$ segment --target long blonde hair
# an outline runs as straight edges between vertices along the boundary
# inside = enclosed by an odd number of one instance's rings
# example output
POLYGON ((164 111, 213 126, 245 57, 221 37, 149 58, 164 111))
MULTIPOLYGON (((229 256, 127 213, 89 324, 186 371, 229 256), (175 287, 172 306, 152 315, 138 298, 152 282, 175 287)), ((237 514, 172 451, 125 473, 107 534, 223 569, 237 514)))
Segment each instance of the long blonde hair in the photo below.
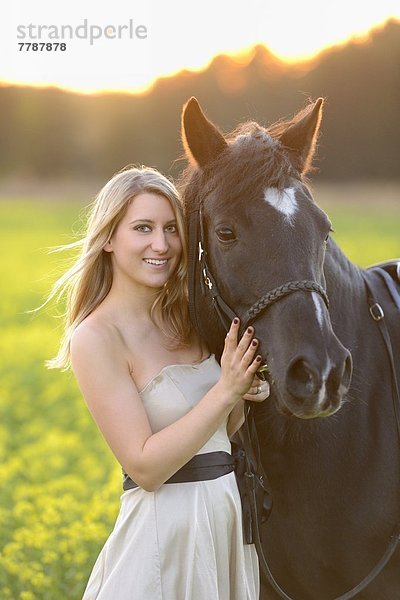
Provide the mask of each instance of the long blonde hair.
POLYGON ((188 313, 187 292, 187 255, 182 204, 175 186, 164 176, 154 169, 146 167, 128 167, 112 177, 99 193, 90 206, 85 236, 76 242, 58 247, 56 251, 81 247, 77 260, 54 284, 45 304, 55 297, 59 300, 65 296, 67 305, 64 315, 64 329, 58 353, 55 357, 45 362, 48 368, 60 368, 64 371, 70 367, 70 341, 74 330, 104 299, 110 290, 113 278, 111 255, 103 249, 135 196, 144 192, 155 193, 165 197, 169 200, 176 219, 178 233, 182 244, 181 258, 174 273, 163 287, 158 292, 152 305, 150 315, 154 322, 162 328, 167 337, 169 348, 185 347, 189 342, 191 329, 188 313))

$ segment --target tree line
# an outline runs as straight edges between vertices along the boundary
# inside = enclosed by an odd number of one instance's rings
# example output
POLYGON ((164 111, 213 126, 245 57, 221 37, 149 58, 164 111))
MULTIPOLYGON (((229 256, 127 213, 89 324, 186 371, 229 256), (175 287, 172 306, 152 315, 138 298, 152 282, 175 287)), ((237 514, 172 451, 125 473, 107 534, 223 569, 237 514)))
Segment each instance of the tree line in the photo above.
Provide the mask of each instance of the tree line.
POLYGON ((198 73, 184 71, 173 77, 160 79, 146 94, 109 94, 85 96, 54 89, 5 86, 0 87, 0 177, 17 176, 82 178, 86 177, 107 178, 115 171, 128 164, 145 164, 154 166, 175 177, 185 165, 180 138, 180 115, 183 103, 193 94, 199 99, 208 116, 227 133, 243 120, 255 120, 266 126, 279 118, 290 116, 305 105, 309 98, 324 97, 326 102, 317 163, 318 177, 331 180, 372 179, 399 179, 400 133, 400 22, 391 19, 383 27, 375 29, 366 40, 348 43, 325 51, 311 62, 289 66, 276 58, 263 46, 256 46, 244 62, 223 55, 216 57, 207 69, 198 73))

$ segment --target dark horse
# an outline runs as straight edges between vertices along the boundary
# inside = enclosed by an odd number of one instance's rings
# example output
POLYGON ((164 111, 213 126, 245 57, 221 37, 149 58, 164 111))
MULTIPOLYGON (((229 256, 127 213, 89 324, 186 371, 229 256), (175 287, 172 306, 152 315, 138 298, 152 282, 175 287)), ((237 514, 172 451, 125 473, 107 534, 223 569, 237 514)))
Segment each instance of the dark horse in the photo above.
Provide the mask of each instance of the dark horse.
MULTIPOLYGON (((193 97, 183 109, 183 139, 191 164, 181 180, 188 217, 192 314, 197 328, 217 357, 221 354, 225 332, 218 313, 229 323, 230 309, 241 318, 242 326, 253 323, 272 386, 270 399, 255 408, 263 464, 273 493, 273 509, 262 533, 264 552, 274 577, 287 594, 296 600, 330 600, 342 596, 371 574, 367 587, 356 596, 364 600, 398 600, 400 596, 400 547, 396 547, 400 517, 400 458, 393 371, 399 371, 400 330, 399 313, 383 280, 377 273, 363 270, 349 262, 330 236, 331 224, 326 214, 315 203, 305 177, 311 165, 321 118, 322 98, 310 104, 291 120, 279 122, 266 129, 253 122, 243 124, 227 138, 206 117, 193 97), (392 339, 395 367, 390 368, 389 353, 380 330, 369 309, 368 285, 380 304, 370 310, 382 311, 392 339)), ((262 583, 262 598, 275 599, 279 597, 266 580, 262 583)))

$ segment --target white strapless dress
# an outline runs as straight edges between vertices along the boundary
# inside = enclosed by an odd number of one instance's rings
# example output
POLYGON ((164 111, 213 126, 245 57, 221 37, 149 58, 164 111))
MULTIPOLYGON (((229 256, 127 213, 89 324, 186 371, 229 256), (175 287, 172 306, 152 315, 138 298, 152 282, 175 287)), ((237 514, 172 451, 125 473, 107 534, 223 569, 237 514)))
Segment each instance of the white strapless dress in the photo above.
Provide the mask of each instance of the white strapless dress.
MULTIPOLYGON (((156 492, 148 492, 140 488, 125 491, 120 498, 120 510, 113 530, 104 545, 91 572, 82 600, 255 600, 259 598, 259 575, 258 558, 254 546, 243 544, 241 505, 234 472, 208 481, 163 484, 156 492)), ((212 355, 199 363, 170 365, 161 370, 140 392, 153 432, 158 431, 186 414, 219 379, 220 367, 212 355)), ((232 451, 224 423, 199 452, 232 451)))

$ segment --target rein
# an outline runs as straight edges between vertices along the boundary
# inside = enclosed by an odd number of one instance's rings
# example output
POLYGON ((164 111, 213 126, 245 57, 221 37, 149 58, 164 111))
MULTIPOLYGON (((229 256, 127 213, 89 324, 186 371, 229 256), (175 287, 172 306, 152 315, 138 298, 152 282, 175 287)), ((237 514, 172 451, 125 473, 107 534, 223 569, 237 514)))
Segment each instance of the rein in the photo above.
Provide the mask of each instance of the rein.
MULTIPOLYGON (((196 308, 196 260, 200 263, 201 276, 200 281, 202 294, 210 299, 224 330, 228 331, 232 321, 237 315, 222 298, 215 280, 208 266, 205 242, 203 215, 203 199, 213 190, 209 190, 200 200, 199 207, 189 212, 189 239, 194 240, 189 249, 189 312, 193 325, 200 331, 196 308)), ((266 293, 243 314, 241 320, 241 330, 244 331, 248 324, 275 302, 297 291, 316 292, 322 297, 329 310, 329 302, 326 290, 315 281, 302 280, 288 282, 266 293)), ((384 312, 380 304, 375 299, 365 275, 363 274, 370 314, 378 324, 389 359, 392 375, 392 398, 399 439, 400 441, 400 397, 390 336, 384 318, 384 312)), ((400 522, 395 525, 384 553, 381 558, 361 582, 345 593, 333 600, 350 600, 368 587, 371 583, 383 570, 393 555, 400 541, 400 522)), ((270 585, 283 600, 295 600, 280 587, 272 574, 262 547, 261 536, 259 526, 255 493, 251 497, 251 509, 254 526, 254 541, 262 570, 270 585)), ((246 457, 254 456, 253 443, 256 443, 258 462, 256 469, 262 469, 258 439, 252 440, 250 436, 250 426, 255 431, 254 417, 250 405, 245 413, 243 444, 246 457)), ((264 372, 268 375, 271 385, 274 383, 266 361, 257 373, 261 378, 265 378, 264 372)), ((249 459, 247 458, 247 477, 254 479, 254 472, 249 459)))

